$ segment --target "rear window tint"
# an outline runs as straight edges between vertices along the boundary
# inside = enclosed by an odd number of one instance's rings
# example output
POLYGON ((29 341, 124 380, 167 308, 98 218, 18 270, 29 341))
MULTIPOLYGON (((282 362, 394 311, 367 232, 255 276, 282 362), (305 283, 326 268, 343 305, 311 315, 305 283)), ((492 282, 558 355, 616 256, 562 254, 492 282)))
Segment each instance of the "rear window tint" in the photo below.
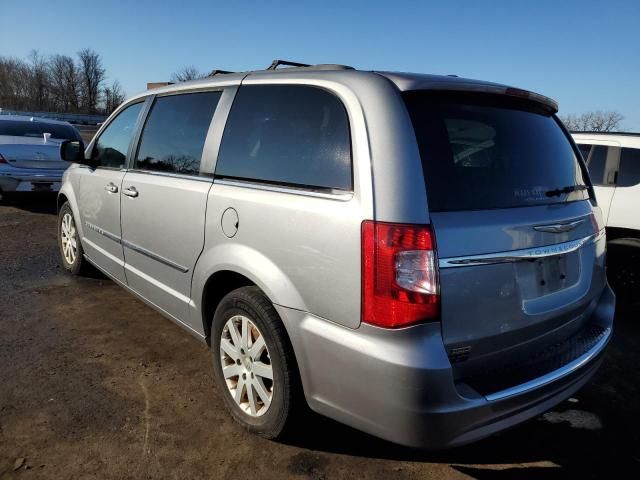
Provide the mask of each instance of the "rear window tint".
POLYGON ((586 184, 581 167, 570 142, 554 117, 525 103, 495 96, 416 91, 406 93, 404 97, 412 120, 422 159, 430 211, 474 210, 531 206, 558 203, 588 198, 588 192, 582 189, 586 184), (559 189, 578 186, 578 190, 570 193, 551 194, 559 189))
POLYGON ((302 187, 345 190, 352 190, 352 175, 349 125, 345 108, 336 96, 320 88, 296 85, 271 85, 267 86, 244 86, 240 88, 231 110, 222 139, 215 174, 220 176, 302 187))
POLYGON ((37 121, 26 121, 0 120, 0 135, 32 137, 38 137, 42 138, 44 133, 51 133, 51 138, 69 140, 80 140, 80 135, 78 131, 70 125, 61 124, 45 123, 37 121))
POLYGON ((640 149, 626 148, 621 149, 620 164, 617 182, 617 185, 623 187, 636 185, 640 183, 640 149))
POLYGON ((589 174, 593 184, 598 185, 604 185, 604 176, 608 147, 604 146, 594 146, 588 165, 589 174))

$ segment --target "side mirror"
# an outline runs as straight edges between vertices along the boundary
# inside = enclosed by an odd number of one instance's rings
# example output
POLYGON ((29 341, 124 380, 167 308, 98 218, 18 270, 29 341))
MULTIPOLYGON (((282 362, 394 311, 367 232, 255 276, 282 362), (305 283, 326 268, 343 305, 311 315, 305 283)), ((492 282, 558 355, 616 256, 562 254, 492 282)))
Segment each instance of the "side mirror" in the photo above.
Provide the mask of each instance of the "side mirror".
POLYGON ((65 161, 83 164, 87 164, 89 163, 85 160, 84 151, 85 148, 83 142, 67 140, 61 143, 60 149, 60 153, 61 159, 65 161))

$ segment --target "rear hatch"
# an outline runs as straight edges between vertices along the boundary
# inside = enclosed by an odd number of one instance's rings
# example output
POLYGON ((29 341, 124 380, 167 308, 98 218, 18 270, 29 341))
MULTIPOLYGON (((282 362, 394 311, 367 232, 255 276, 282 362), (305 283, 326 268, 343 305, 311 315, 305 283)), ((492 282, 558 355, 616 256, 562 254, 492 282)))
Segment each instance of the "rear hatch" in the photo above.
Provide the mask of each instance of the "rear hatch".
POLYGON ((0 154, 11 166, 19 168, 40 169, 49 169, 64 170, 71 164, 60 159, 60 147, 62 140, 54 139, 49 138, 46 142, 43 137, 36 138, 21 136, 0 136, 0 154))
POLYGON ((510 362, 520 362, 567 340, 584 330, 606 283, 603 262, 604 239, 594 215, 588 177, 568 138, 549 107, 529 100, 504 95, 454 92, 410 91, 403 94, 414 125, 422 159, 430 213, 440 260, 441 314, 443 339, 458 378, 466 378, 510 362))

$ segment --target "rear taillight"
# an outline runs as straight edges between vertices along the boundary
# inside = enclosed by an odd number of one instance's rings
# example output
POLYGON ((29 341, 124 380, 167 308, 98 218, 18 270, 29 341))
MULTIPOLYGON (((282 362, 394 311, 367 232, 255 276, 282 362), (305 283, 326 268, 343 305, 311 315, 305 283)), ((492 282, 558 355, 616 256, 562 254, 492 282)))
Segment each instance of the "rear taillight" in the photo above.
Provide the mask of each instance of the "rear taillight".
POLYGON ((362 225, 362 321, 367 323, 386 328, 399 328, 424 321, 437 320, 439 313, 439 286, 435 240, 431 226, 388 223, 372 221, 364 221, 362 225))
POLYGON ((0 156, 0 164, 6 164, 7 162, 3 156, 2 155, 1 153, 0 156))

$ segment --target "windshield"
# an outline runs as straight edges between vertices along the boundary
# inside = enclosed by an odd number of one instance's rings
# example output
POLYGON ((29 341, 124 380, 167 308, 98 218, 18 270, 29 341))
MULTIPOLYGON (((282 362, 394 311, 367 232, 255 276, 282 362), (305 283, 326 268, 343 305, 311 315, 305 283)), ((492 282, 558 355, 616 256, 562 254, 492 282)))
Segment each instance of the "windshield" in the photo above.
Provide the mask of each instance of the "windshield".
POLYGON ((79 134, 75 128, 70 125, 47 123, 35 121, 0 120, 0 135, 13 136, 38 137, 42 138, 44 133, 50 133, 52 138, 67 140, 80 140, 79 134))
POLYGON ((589 195, 581 166, 568 139, 553 115, 516 100, 494 96, 471 94, 415 91, 403 94, 412 119, 422 159, 430 211, 441 211, 490 209, 540 205, 587 199, 589 195))

